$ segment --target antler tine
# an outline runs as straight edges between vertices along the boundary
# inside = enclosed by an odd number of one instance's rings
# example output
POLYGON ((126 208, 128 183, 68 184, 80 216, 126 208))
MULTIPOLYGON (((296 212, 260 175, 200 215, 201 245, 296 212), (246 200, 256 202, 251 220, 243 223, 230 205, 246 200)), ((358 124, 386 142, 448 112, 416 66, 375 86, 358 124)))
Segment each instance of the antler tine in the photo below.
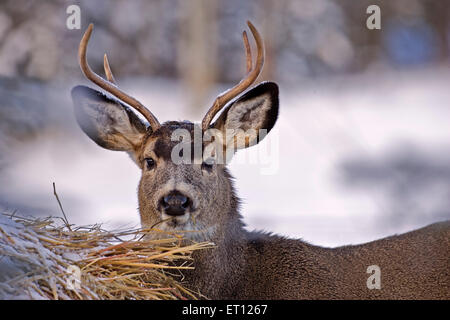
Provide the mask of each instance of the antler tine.
POLYGON ((247 21, 249 27, 255 40, 257 48, 257 58, 255 66, 252 70, 251 68, 252 64, 252 60, 250 47, 246 33, 244 31, 243 36, 244 46, 246 51, 247 75, 235 86, 217 97, 213 104, 204 117, 202 121, 202 129, 206 131, 215 115, 232 99, 247 89, 250 85, 254 83, 261 71, 264 63, 264 49, 262 40, 260 34, 251 22, 247 21))
POLYGON ((246 31, 244 31, 243 34, 243 38, 245 50, 246 56, 246 64, 247 74, 251 71, 252 67, 252 60, 251 49, 247 35, 246 31))
MULTIPOLYGON (((126 103, 138 111, 147 119, 153 131, 157 129, 161 126, 156 118, 147 108, 134 98, 130 96, 121 90, 111 82, 107 81, 92 71, 87 61, 87 46, 91 35, 93 30, 93 24, 91 23, 84 34, 80 43, 78 53, 80 66, 83 73, 87 78, 106 91, 110 93, 122 101, 126 103)), ((109 65, 106 58, 105 70, 108 78, 108 71, 111 77, 113 73, 110 73, 109 65)))
POLYGON ((117 83, 114 77, 110 68, 109 62, 107 56, 106 52, 104 55, 104 68, 105 74, 107 78, 107 80, 117 86, 117 83))

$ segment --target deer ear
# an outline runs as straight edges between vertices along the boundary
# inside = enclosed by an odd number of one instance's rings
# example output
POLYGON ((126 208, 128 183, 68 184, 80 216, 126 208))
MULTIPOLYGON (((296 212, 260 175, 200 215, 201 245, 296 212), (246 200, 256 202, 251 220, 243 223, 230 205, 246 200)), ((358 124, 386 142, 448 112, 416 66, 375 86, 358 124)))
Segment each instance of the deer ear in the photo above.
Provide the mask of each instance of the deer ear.
POLYGON ((234 149, 245 148, 256 144, 263 139, 268 132, 272 129, 276 122, 278 116, 279 102, 277 84, 272 82, 264 82, 253 88, 247 92, 225 109, 221 114, 216 122, 211 126, 215 129, 220 130, 225 138, 222 142, 225 147, 229 147, 230 142, 234 142, 234 149))
POLYGON ((74 104, 75 115, 78 123, 82 130, 95 142, 100 146, 109 150, 126 151, 132 154, 138 149, 147 131, 146 125, 130 108, 115 100, 109 98, 100 92, 85 86, 77 86, 72 89, 72 97, 74 104))

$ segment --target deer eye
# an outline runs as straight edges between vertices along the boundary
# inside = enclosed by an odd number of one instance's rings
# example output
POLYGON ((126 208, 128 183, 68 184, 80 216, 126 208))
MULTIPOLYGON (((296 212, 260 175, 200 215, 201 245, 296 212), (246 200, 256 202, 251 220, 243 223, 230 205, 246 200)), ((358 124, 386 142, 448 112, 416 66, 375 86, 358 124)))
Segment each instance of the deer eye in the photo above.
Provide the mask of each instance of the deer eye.
POLYGON ((156 163, 154 159, 152 158, 146 158, 143 160, 145 160, 148 171, 149 170, 153 169, 156 165, 156 163))

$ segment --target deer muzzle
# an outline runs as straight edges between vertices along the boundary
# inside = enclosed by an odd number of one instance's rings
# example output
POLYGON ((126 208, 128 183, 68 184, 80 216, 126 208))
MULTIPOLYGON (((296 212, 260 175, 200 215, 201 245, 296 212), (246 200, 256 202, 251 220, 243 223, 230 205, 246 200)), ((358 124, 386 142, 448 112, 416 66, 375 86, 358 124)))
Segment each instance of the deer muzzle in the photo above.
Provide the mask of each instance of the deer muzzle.
POLYGON ((185 215, 192 206, 192 200, 181 192, 177 190, 173 190, 167 194, 162 197, 159 201, 159 207, 160 211, 161 211, 167 215, 172 216, 181 216, 185 215))

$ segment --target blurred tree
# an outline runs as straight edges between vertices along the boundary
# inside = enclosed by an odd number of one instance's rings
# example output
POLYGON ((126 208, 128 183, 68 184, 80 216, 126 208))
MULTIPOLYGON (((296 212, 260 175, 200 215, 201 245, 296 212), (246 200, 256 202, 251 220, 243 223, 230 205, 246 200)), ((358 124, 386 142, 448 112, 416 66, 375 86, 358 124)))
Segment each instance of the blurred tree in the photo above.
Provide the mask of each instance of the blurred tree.
POLYGON ((191 1, 180 1, 181 7, 180 8, 184 13, 184 18, 180 25, 180 36, 178 39, 178 48, 177 63, 181 78, 187 88, 189 100, 188 103, 191 107, 196 108, 204 109, 205 101, 216 78, 216 63, 218 37, 217 28, 217 0, 193 0, 191 1))
POLYGON ((436 31, 438 35, 437 37, 439 42, 439 59, 442 61, 448 61, 449 45, 450 38, 448 34, 450 27, 449 23, 450 15, 450 1, 424 1, 423 3, 425 11, 425 18, 433 27, 436 31))
POLYGON ((281 5, 281 1, 263 0, 259 8, 257 15, 257 20, 261 25, 261 32, 263 37, 265 49, 265 64, 261 75, 259 79, 262 80, 266 80, 273 79, 275 72, 274 73, 276 59, 274 49, 274 40, 276 36, 277 29, 276 27, 278 24, 277 17, 279 10, 280 12, 279 6, 281 5))

